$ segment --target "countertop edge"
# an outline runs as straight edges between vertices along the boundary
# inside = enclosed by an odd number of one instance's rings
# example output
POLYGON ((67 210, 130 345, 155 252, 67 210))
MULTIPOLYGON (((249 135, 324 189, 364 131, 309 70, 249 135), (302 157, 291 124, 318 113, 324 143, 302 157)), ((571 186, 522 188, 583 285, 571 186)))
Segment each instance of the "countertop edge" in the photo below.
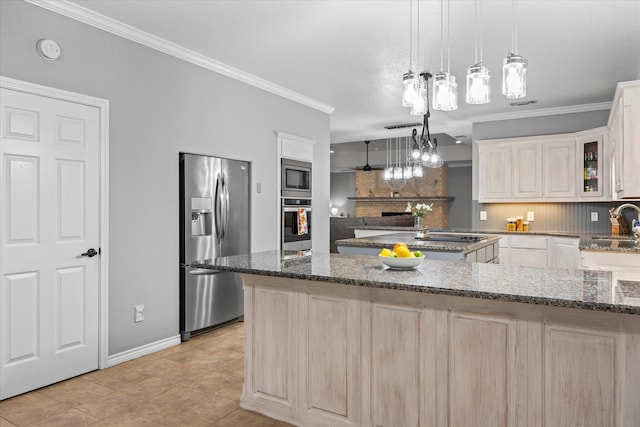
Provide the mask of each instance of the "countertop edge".
POLYGON ((337 277, 332 277, 281 272, 270 270, 261 270, 229 266, 221 266, 203 263, 193 263, 191 267, 248 274, 332 283, 354 286, 366 287, 443 295, 509 302, 577 309, 635 315, 640 315, 640 307, 617 304, 575 301, 552 298, 474 291, 469 291, 427 286, 422 286, 384 282, 375 282, 364 280, 345 279, 337 277))

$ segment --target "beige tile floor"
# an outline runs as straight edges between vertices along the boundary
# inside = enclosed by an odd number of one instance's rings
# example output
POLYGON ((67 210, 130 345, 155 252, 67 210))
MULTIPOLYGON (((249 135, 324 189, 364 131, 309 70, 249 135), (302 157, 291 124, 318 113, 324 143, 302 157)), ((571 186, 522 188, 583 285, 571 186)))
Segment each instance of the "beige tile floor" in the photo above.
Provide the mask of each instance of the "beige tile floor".
POLYGON ((240 408, 239 403, 243 381, 243 322, 232 325, 197 336, 180 345, 102 370, 96 371, 0 402, 0 427, 21 426, 165 426, 248 427, 257 426, 290 426, 240 408))

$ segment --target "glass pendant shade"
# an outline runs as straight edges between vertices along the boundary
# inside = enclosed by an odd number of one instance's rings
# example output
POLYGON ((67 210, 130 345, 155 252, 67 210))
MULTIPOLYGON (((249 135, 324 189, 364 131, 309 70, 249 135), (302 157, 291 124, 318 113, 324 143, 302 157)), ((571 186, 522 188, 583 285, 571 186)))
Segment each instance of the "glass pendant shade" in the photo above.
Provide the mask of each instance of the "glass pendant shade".
POLYGON ((414 159, 418 159, 420 158, 422 153, 421 152, 419 144, 416 142, 414 142, 412 147, 411 154, 411 158, 414 159))
POLYGON ((443 166, 444 162, 441 156, 436 152, 434 152, 431 157, 430 163, 430 167, 433 168, 439 168, 443 166))
POLYGON ((393 179, 402 179, 403 177, 403 168, 401 167, 394 167, 393 170, 393 179))
POLYGON ((402 89, 402 106, 407 107, 412 107, 414 104, 416 96, 417 98, 416 87, 416 78, 414 73, 410 69, 407 73, 403 74, 402 89))
POLYGON ((478 63, 468 68, 467 75, 467 83, 466 102, 469 104, 485 104, 490 102, 490 74, 488 68, 480 63, 478 63))
POLYGON ((446 111, 452 111, 458 109, 457 96, 457 85, 455 77, 449 73, 440 72, 434 76, 433 87, 433 99, 432 106, 435 110, 446 111))
POLYGON ((391 167, 389 167, 384 170, 384 180, 388 180, 393 179, 393 168, 391 167))
POLYGON ((526 97, 526 83, 527 61, 522 56, 510 53, 504 58, 503 67, 502 93, 509 99, 518 99, 526 97))
POLYGON ((419 77, 416 86, 415 84, 416 91, 415 89, 416 96, 412 108, 410 112, 411 115, 422 115, 426 114, 427 108, 427 92, 426 81, 421 77, 419 77))

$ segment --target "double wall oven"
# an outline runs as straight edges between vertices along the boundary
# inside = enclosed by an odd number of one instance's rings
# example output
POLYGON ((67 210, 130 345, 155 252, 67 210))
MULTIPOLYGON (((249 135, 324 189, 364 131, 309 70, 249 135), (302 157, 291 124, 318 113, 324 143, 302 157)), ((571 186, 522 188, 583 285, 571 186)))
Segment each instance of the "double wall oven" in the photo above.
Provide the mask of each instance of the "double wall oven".
POLYGON ((281 246, 282 250, 304 251, 312 248, 311 230, 312 224, 312 185, 312 167, 311 163, 283 158, 281 162, 282 181, 281 186, 281 246))
POLYGON ((308 250, 312 248, 311 230, 312 220, 312 214, 311 199, 302 199, 282 198, 282 210, 281 214, 282 222, 281 226, 282 242, 282 250, 296 250, 294 251, 308 250))

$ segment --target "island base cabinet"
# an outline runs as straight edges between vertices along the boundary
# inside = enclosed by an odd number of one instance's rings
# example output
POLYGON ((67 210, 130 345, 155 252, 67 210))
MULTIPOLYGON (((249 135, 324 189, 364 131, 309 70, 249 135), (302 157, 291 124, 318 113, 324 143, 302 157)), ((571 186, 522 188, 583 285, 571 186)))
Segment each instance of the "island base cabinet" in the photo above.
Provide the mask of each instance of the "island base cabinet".
POLYGON ((409 426, 555 426, 566 425, 623 427, 640 425, 640 316, 487 300, 284 278, 243 274, 245 293, 245 381, 241 407, 300 426, 365 426, 386 427, 409 426))

